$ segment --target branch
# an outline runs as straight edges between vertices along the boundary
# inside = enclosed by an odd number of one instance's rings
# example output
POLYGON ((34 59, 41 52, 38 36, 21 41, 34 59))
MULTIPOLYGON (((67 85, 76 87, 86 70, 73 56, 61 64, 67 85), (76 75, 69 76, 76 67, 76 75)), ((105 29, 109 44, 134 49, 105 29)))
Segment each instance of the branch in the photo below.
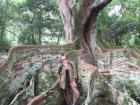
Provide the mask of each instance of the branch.
POLYGON ((95 1, 92 5, 91 3, 90 9, 91 8, 94 9, 92 8, 97 8, 101 6, 105 6, 111 2, 113 0, 99 0, 95 1))
POLYGON ((91 6, 92 9, 97 9, 98 11, 98 12, 103 9, 106 5, 110 3, 112 0, 100 0, 99 2, 95 2, 94 5, 91 6))
POLYGON ((37 105, 41 102, 51 93, 52 93, 52 90, 56 88, 59 82, 59 80, 57 80, 52 87, 53 88, 51 88, 48 90, 37 96, 28 103, 27 105, 37 105))
POLYGON ((7 29, 4 29, 8 32, 9 32, 18 38, 20 38, 18 35, 11 31, 7 29))
MULTIPOLYGON (((92 14, 96 14, 96 15, 108 4, 113 0, 99 0, 101 1, 97 0, 96 0, 92 2, 84 0, 83 0, 81 4, 81 8, 84 8, 85 13, 84 14, 82 21, 83 24, 86 24, 87 20, 92 16, 94 15, 92 14), (85 3, 86 2, 90 2, 88 3, 87 4, 85 7, 83 7, 85 3)), ((83 9, 80 11, 83 12, 83 9)))

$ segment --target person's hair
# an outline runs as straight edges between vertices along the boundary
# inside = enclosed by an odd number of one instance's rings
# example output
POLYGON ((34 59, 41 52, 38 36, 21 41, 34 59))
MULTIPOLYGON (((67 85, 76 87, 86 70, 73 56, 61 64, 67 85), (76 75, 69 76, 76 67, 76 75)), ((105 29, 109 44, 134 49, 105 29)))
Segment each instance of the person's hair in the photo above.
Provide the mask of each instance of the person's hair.
POLYGON ((62 56, 65 56, 67 60, 67 57, 63 52, 60 56, 60 62, 62 62, 61 59, 62 56))
POLYGON ((62 56, 66 56, 65 55, 63 52, 60 57, 62 56))

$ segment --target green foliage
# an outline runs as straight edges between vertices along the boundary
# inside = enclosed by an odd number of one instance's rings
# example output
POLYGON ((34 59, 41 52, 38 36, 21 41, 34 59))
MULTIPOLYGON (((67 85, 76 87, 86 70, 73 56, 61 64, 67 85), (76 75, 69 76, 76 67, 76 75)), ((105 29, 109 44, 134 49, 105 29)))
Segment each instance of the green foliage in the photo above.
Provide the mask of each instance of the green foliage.
POLYGON ((2 51, 6 51, 7 52, 11 47, 10 42, 5 38, 2 39, 4 40, 0 40, 0 53, 2 51))
POLYGON ((46 38, 50 37, 51 39, 55 38, 62 38, 64 33, 62 24, 59 13, 57 2, 56 0, 1 0, 0 3, 0 36, 2 41, 2 37, 6 35, 10 40, 11 41, 15 41, 19 43, 17 44, 45 44, 46 40, 46 38), (17 38, 13 40, 14 37, 16 37, 17 38))
POLYGON ((140 8, 138 5, 140 4, 139 0, 135 0, 133 1, 129 0, 117 1, 119 0, 115 0, 107 7, 101 12, 98 18, 99 21, 97 21, 98 36, 97 36, 100 41, 103 42, 109 42, 112 47, 112 45, 119 46, 123 46, 127 47, 132 46, 139 46, 140 36, 139 38, 140 34, 139 32, 140 30, 139 26, 140 26, 139 22, 140 18, 139 19, 140 13, 138 12, 140 9, 140 8))
POLYGON ((20 19, 21 23, 21 27, 23 27, 23 30, 21 30, 20 38, 19 41, 20 42, 24 44, 42 44, 43 40, 42 39, 47 36, 48 37, 60 37, 58 36, 62 34, 62 24, 59 17, 59 12, 57 7, 57 2, 53 0, 28 0, 24 3, 26 4, 20 8, 19 8, 21 12, 22 13, 18 13, 22 16, 20 19), (27 40, 26 43, 23 39, 27 40))

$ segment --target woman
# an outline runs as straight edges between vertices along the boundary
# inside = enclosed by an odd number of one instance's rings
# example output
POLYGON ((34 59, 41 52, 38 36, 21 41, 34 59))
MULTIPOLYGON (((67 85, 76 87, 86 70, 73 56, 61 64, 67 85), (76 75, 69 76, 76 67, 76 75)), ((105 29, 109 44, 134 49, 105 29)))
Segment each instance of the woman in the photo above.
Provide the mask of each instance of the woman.
POLYGON ((58 73, 60 77, 60 87, 62 91, 62 93, 67 104, 68 105, 76 105, 78 104, 78 100, 80 95, 77 87, 76 81, 77 77, 77 73, 76 68, 74 64, 74 63, 71 62, 67 60, 66 56, 63 54, 61 54, 60 61, 61 61, 61 65, 59 67, 58 73))

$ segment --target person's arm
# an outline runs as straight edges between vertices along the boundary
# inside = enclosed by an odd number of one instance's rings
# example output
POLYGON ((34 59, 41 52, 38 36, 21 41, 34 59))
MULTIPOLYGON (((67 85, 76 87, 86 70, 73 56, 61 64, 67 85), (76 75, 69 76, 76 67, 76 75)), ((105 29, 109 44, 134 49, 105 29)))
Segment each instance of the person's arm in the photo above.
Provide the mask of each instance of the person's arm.
POLYGON ((73 86, 77 86, 76 82, 77 76, 77 71, 74 63, 72 63, 73 69, 73 81, 72 79, 73 83, 72 82, 73 86))
POLYGON ((61 65, 58 65, 58 74, 60 75, 62 71, 64 65, 63 64, 59 64, 61 65))
POLYGON ((74 63, 72 63, 73 68, 73 72, 74 78, 72 79, 77 79, 77 71, 74 63))
POLYGON ((58 70, 57 70, 59 81, 60 79, 60 75, 62 71, 62 67, 63 69, 62 65, 58 65, 58 70))

